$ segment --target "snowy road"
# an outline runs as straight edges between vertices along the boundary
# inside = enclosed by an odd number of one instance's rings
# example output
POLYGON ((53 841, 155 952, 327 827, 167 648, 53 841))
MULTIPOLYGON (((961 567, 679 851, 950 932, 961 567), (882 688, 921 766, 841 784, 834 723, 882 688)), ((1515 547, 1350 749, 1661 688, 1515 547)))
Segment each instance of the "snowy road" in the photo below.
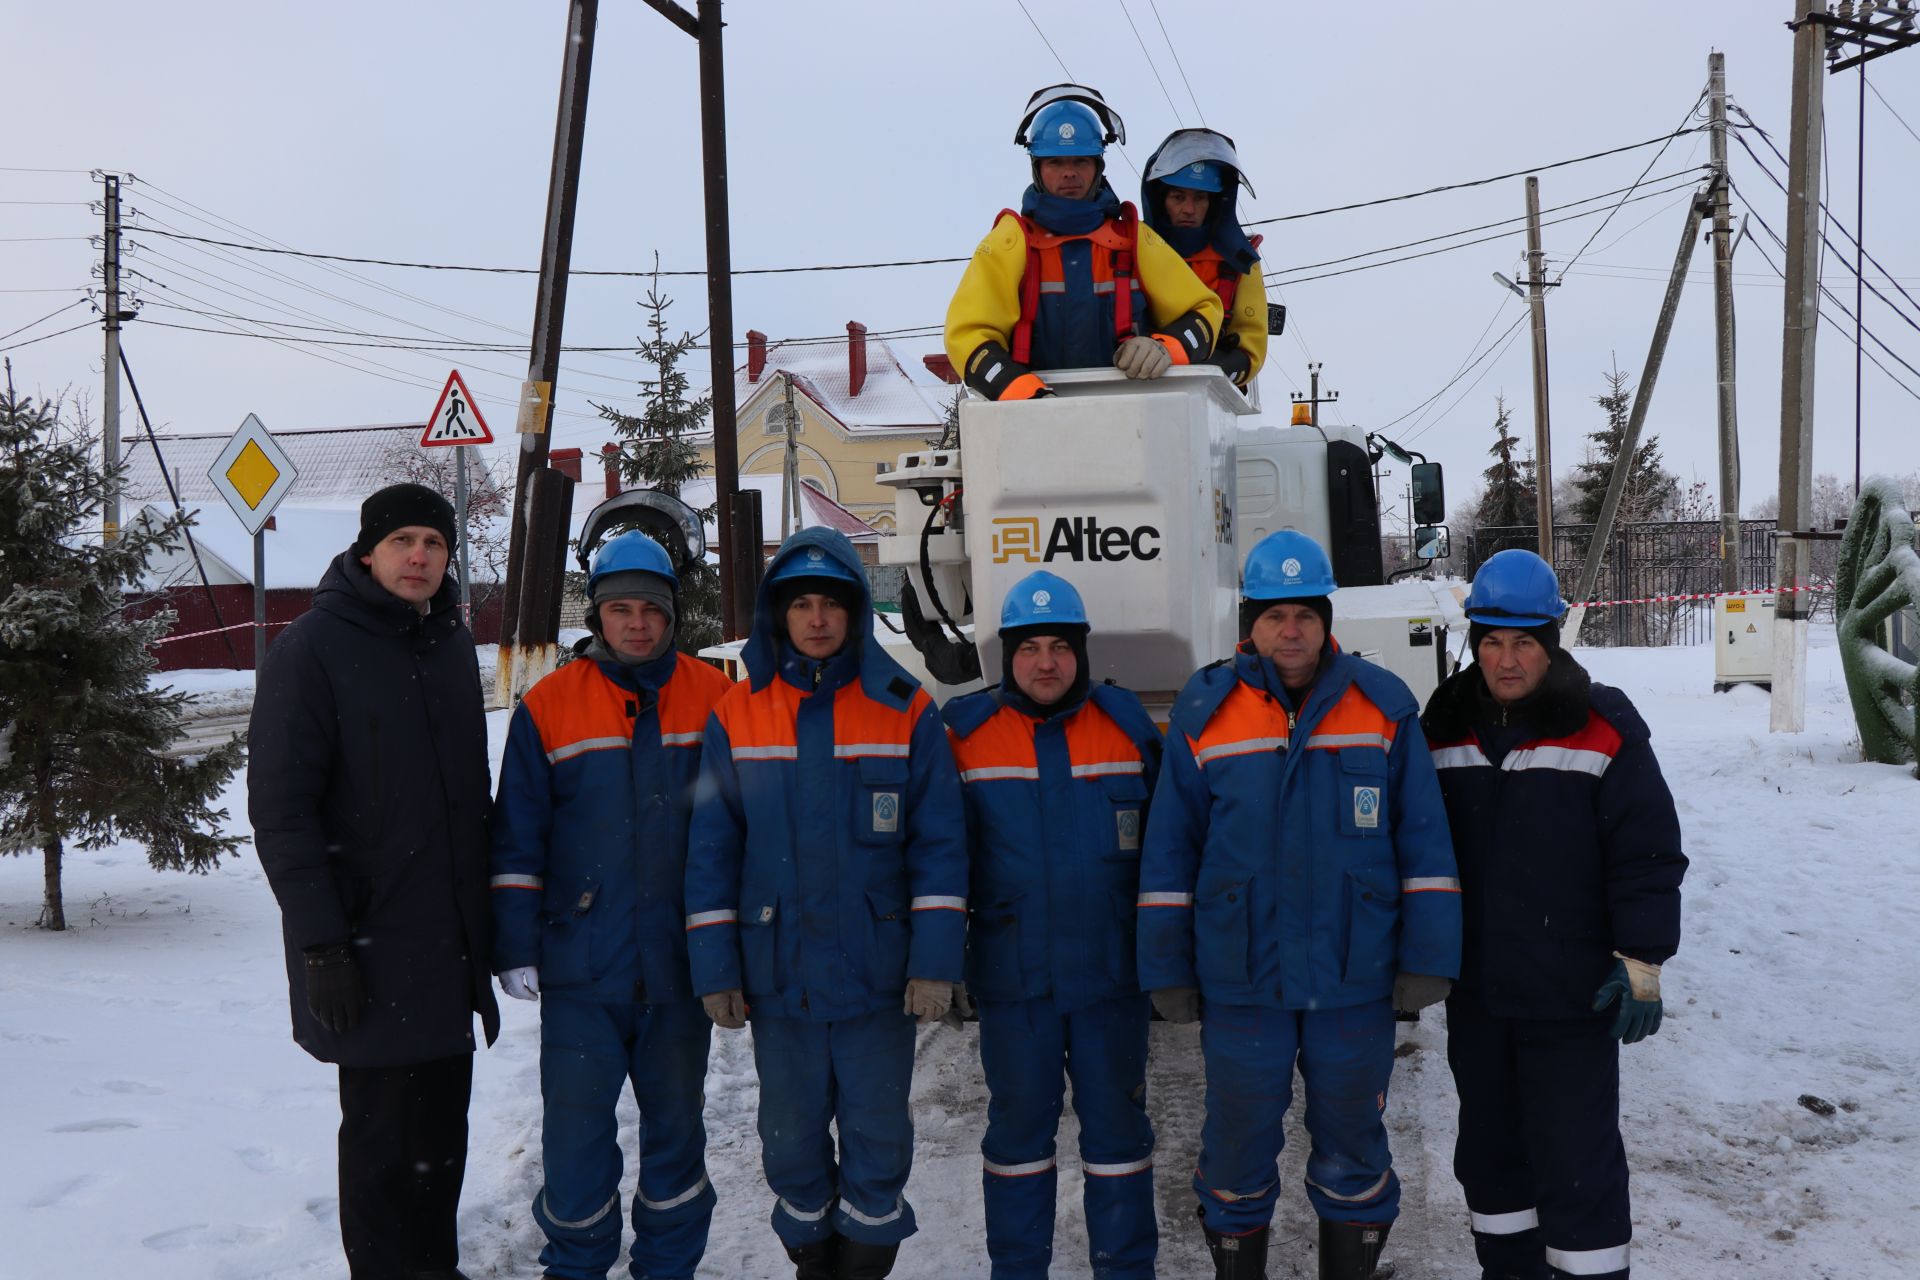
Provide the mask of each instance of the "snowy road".
MULTIPOLYGON (((1905 769, 1859 763, 1830 629, 1817 634, 1806 734, 1769 736, 1764 694, 1711 695, 1707 650, 1580 652, 1599 679, 1627 688, 1646 716, 1681 811, 1691 857, 1682 952, 1665 970, 1668 1017, 1658 1037, 1625 1051, 1624 1110, 1634 1177, 1636 1260, 1641 1276, 1837 1280, 1906 1274, 1919 1256, 1920 1025, 1912 992, 1920 786, 1905 769), (1831 1101, 1832 1116, 1805 1109, 1803 1093, 1831 1101)), ((0 859, 0 1151, 0 1280, 51 1280, 102 1275, 205 1280, 317 1280, 340 1275, 333 1184, 334 1077, 289 1042, 275 906, 250 854, 206 878, 154 874, 136 850, 112 849, 69 856, 66 935, 35 930, 41 872, 36 859, 0 859)), ((506 1033, 477 1063, 472 1152, 462 1215, 465 1267, 477 1280, 536 1277, 540 1237, 526 1210, 539 1179, 536 1010, 506 1001, 506 1033)), ((923 1231, 902 1250, 900 1277, 984 1277, 977 1147, 985 1109, 972 1032, 923 1032, 915 1091, 919 1145, 910 1191, 923 1231)), ((1441 1014, 1431 1009, 1418 1029, 1404 1029, 1389 1112, 1405 1203, 1388 1250, 1403 1280, 1469 1280, 1477 1274, 1450 1165, 1454 1120, 1441 1014)), ((721 1198, 703 1277, 790 1275, 770 1233, 753 1123, 757 1089, 745 1034, 718 1034, 708 1085, 709 1165, 721 1198)), ((1151 1077, 1164 1276, 1208 1274, 1187 1191, 1203 1102, 1194 1029, 1155 1025, 1151 1077)), ((1312 1276, 1313 1225, 1301 1189, 1302 1142, 1295 1107, 1271 1275, 1312 1276)), ((1063 1126, 1056 1277, 1087 1275, 1072 1118, 1063 1126)), ((245 790, 236 784, 225 803, 243 826, 245 790)), ((496 749, 506 718, 491 716, 496 749)))

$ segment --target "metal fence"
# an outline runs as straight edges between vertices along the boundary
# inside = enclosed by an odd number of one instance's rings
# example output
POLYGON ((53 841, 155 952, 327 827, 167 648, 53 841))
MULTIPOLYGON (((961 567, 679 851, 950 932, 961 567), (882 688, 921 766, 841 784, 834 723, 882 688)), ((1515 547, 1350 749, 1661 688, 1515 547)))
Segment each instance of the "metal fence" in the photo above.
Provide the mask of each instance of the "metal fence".
MULTIPOLYGON (((1587 611, 1580 638, 1582 644, 1650 646, 1698 644, 1712 637, 1713 601, 1663 598, 1722 590, 1718 521, 1632 523, 1615 525, 1593 598, 1604 600, 1653 600, 1647 604, 1615 605, 1587 611)), ((1776 561, 1774 520, 1741 521, 1738 580, 1741 589, 1763 589, 1773 586, 1776 561)), ((1565 592, 1571 592, 1585 564, 1594 529, 1591 524, 1555 526, 1553 563, 1565 592)), ((1510 547, 1538 549, 1536 527, 1478 527, 1466 540, 1468 576, 1490 555, 1510 547)))

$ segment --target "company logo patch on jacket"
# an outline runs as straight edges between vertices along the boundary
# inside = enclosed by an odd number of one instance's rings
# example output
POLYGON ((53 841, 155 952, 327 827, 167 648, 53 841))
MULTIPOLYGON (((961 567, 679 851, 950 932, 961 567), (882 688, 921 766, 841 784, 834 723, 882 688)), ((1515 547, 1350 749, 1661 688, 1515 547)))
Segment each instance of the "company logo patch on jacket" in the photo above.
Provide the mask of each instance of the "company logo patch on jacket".
POLYGON ((1381 802, 1381 788, 1374 786, 1354 786, 1352 798, 1354 823, 1357 828, 1368 829, 1375 829, 1379 827, 1381 802))
POLYGON ((1136 809, 1116 810, 1116 827, 1117 849, 1124 851, 1137 851, 1140 847, 1141 836, 1140 825, 1140 811, 1136 809))
POLYGON ((898 831, 900 804, 900 793, 893 792, 875 793, 872 799, 872 828, 877 833, 893 833, 898 831))

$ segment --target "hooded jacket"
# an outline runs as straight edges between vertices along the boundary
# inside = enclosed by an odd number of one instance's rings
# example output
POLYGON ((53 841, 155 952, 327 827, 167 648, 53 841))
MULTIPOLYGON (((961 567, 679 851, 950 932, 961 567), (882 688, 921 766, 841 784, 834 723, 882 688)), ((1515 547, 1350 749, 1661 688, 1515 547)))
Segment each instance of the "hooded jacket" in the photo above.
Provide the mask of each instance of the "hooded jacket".
POLYGON ((531 687, 511 720, 494 815, 491 883, 495 933, 492 966, 496 972, 523 966, 538 966, 543 992, 609 1002, 664 1002, 690 998, 683 905, 687 833, 705 723, 731 682, 716 668, 668 649, 661 657, 636 665, 582 655, 531 687))
POLYGON ((485 712, 472 636, 460 620, 456 584, 444 581, 425 615, 381 587, 351 552, 336 556, 315 593, 312 609, 291 623, 271 647, 258 679, 249 735, 249 811, 260 861, 282 910, 294 1039, 318 1060, 354 1067, 408 1066, 473 1050, 472 1016, 480 1012, 489 1044, 500 1025, 487 964, 490 928, 486 884, 489 784, 485 712), (349 942, 368 997, 363 1022, 343 1035, 322 1028, 306 1008, 304 949, 349 942))
POLYGON ((1219 296, 1224 308, 1223 328, 1210 361, 1225 368, 1238 386, 1247 386, 1263 365, 1269 341, 1267 308, 1258 237, 1249 237, 1238 222, 1237 196, 1241 181, 1237 155, 1223 136, 1204 129, 1182 129, 1169 136, 1149 158, 1142 174, 1142 220, 1175 250, 1208 288, 1219 296), (1226 166, 1228 179, 1223 192, 1213 194, 1205 224, 1198 228, 1173 228, 1165 210, 1166 183, 1156 176, 1205 159, 1226 166))
POLYGON ((1340 1008, 1388 997, 1398 971, 1453 978, 1459 972, 1461 896, 1440 793, 1411 692, 1395 675, 1358 658, 1335 651, 1295 714, 1273 664, 1243 644, 1232 659, 1196 672, 1176 700, 1142 859, 1139 938, 1141 983, 1149 990, 1198 986, 1209 1002, 1288 1009, 1340 1008))
POLYGON ((857 555, 843 534, 811 528, 788 539, 769 566, 769 580, 790 558, 818 551, 854 574, 860 582, 847 642, 833 658, 814 661, 791 649, 768 582, 763 581, 743 659, 749 676, 722 697, 706 728, 688 855, 685 924, 694 989, 699 995, 742 988, 752 1014, 834 1021, 899 1006, 907 978, 960 981, 966 918, 967 866, 961 795, 948 743, 929 695, 879 647, 873 635, 871 600, 857 555))
POLYGON ((1457 673, 1435 691, 1423 717, 1439 777, 1460 870, 1465 922, 1463 968, 1455 999, 1478 999, 1495 1016, 1552 1019, 1593 1017, 1591 1000, 1613 967, 1615 950, 1654 965, 1669 959, 1680 943, 1681 881, 1687 867, 1675 805, 1651 747, 1648 729, 1623 692, 1596 683, 1565 650, 1555 650, 1542 686, 1529 698, 1505 711, 1492 701, 1478 663, 1457 673))
POLYGON ((1041 716, 1018 691, 1002 685, 953 700, 943 709, 965 796, 973 872, 967 982, 970 993, 982 1000, 1013 1001, 1050 996, 1060 1014, 1118 995, 1137 993, 1135 922, 1142 836, 1162 754, 1162 737, 1134 695, 1114 685, 1094 685, 1071 707, 1041 716))

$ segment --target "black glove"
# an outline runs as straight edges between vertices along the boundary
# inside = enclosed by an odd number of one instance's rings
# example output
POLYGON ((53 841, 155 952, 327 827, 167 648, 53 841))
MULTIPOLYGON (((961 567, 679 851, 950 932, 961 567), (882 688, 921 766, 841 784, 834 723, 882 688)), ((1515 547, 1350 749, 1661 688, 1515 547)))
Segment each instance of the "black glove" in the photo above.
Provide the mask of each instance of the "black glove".
POLYGON ((364 987, 348 944, 343 943, 306 949, 303 954, 305 958, 307 1003, 310 1012, 322 1027, 336 1034, 349 1032, 361 1022, 365 1004, 364 987))

